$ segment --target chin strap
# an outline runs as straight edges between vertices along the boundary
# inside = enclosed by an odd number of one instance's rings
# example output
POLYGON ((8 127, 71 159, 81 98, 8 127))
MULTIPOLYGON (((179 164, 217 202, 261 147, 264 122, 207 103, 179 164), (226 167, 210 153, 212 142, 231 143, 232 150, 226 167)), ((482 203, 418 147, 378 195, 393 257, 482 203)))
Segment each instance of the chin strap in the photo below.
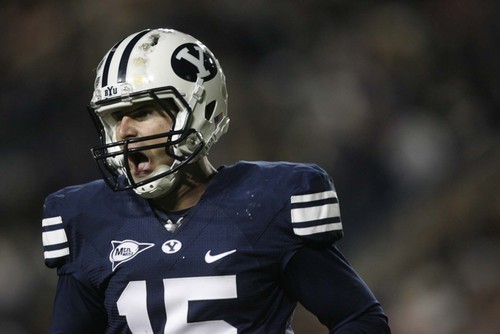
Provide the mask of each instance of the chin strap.
MULTIPOLYGON (((188 105, 191 111, 194 112, 196 105, 203 97, 205 89, 204 90, 203 84, 204 80, 198 76, 194 89, 189 98, 188 105)), ((188 112, 185 108, 177 113, 174 131, 179 131, 183 129, 186 125, 188 113, 188 112)), ((180 135, 175 135, 177 136, 173 136, 173 140, 177 140, 180 135)))
POLYGON ((196 105, 203 97, 205 90, 203 86, 204 81, 201 77, 197 77, 197 80, 196 80, 194 89, 188 102, 189 106, 190 107, 193 112, 194 110, 196 105))
MULTIPOLYGON (((192 154, 203 140, 199 133, 193 133, 184 140, 182 144, 176 145, 173 149, 175 154, 181 156, 192 154)), ((197 104, 201 101, 203 97, 205 92, 205 88, 203 86, 204 80, 198 76, 194 88, 189 98, 188 105, 193 114, 197 104)), ((188 110, 184 109, 177 114, 176 119, 174 130, 179 131, 185 128, 187 124, 188 114, 188 110)), ((178 139, 180 135, 176 135, 172 137, 174 141, 178 139)), ((197 161, 196 157, 193 161, 197 161)))
MULTIPOLYGON (((148 199, 157 198, 167 194, 167 193, 173 189, 178 180, 177 171, 173 173, 165 176, 139 187, 134 188, 134 191, 139 195, 143 197, 148 199)), ((179 161, 175 160, 172 166, 162 165, 157 166, 151 175, 147 177, 153 177, 160 174, 165 173, 171 170, 177 162, 179 161)))

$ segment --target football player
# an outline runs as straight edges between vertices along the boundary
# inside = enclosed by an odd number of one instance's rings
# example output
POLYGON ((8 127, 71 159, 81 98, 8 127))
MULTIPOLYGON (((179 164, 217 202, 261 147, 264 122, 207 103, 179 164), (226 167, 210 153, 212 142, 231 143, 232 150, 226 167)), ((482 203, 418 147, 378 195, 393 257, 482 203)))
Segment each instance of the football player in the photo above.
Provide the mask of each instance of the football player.
POLYGON ((107 52, 98 67, 93 96, 88 109, 99 134, 100 144, 91 150, 104 179, 63 189, 47 197, 44 207, 43 230, 44 259, 48 267, 57 268, 58 282, 50 333, 172 333, 195 334, 292 333, 291 320, 298 301, 314 314, 333 333, 390 333, 387 319, 378 301, 334 244, 343 235, 337 195, 331 179, 320 167, 311 164, 260 162, 239 162, 233 165, 214 168, 207 158, 208 151, 228 129, 226 79, 218 61, 207 47, 191 36, 174 30, 154 29, 134 33, 116 44, 107 52))

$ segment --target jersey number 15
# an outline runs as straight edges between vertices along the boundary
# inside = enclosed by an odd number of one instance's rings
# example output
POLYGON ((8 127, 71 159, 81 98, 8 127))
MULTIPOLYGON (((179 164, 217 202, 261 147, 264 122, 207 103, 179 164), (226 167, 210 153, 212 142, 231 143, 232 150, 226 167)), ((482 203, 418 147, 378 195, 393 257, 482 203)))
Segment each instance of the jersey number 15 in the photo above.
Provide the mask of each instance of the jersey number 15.
MULTIPOLYGON (((164 330, 164 334, 171 333, 196 334, 216 333, 233 334, 237 334, 237 329, 226 322, 222 320, 207 321, 190 323, 187 321, 189 301, 225 299, 237 298, 236 280, 236 276, 231 275, 227 276, 214 276, 181 278, 163 279, 165 309, 167 314, 167 319, 164 330)), ((154 333, 149 319, 147 307, 147 294, 146 281, 131 281, 124 290, 117 302, 119 314, 126 317, 127 323, 132 333, 154 333)))

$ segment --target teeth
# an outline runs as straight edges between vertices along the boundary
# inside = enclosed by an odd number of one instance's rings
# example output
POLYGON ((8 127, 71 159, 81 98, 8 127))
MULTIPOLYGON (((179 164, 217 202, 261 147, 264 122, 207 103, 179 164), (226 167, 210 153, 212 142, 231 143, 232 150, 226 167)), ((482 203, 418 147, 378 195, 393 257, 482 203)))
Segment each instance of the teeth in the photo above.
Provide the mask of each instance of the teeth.
POLYGON ((137 170, 139 173, 142 172, 146 171, 148 169, 149 165, 149 163, 147 162, 142 162, 137 165, 137 170))
POLYGON ((150 169, 150 163, 149 159, 145 154, 140 152, 136 152, 129 155, 129 161, 134 170, 135 175, 136 174, 140 174, 146 172, 150 169))

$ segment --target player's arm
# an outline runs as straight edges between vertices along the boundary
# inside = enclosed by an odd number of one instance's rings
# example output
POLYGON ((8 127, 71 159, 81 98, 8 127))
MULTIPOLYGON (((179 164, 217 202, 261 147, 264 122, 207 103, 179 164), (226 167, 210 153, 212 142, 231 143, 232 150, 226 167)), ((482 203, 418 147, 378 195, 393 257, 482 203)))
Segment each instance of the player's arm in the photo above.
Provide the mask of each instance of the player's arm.
POLYGON ((104 333, 106 329, 106 315, 101 303, 102 298, 83 276, 81 278, 77 272, 70 273, 60 272, 57 287, 53 311, 53 317, 49 333, 52 334, 65 334, 70 333, 74 334, 95 333, 104 333))
POLYGON ((283 284, 288 294, 301 303, 304 307, 317 316, 322 323, 329 328, 330 333, 341 334, 353 333, 360 334, 385 334, 390 333, 387 318, 378 302, 370 290, 349 264, 335 246, 328 248, 319 248, 303 247, 290 259, 285 268, 283 276, 283 284))
POLYGON ((283 285, 289 295, 318 317, 320 321, 328 327, 331 333, 340 334, 354 333, 359 334, 381 334, 390 333, 386 317, 378 302, 369 289, 334 245, 343 235, 343 229, 338 199, 332 179, 323 169, 315 165, 299 165, 289 180, 289 185, 292 190, 289 204, 290 212, 284 219, 290 219, 292 231, 301 240, 302 246, 286 254, 283 259, 283 285))
POLYGON ((58 280, 53 310, 53 316, 49 333, 54 334, 65 333, 105 333, 106 318, 102 303, 103 299, 96 287, 91 285, 85 272, 70 259, 73 248, 70 243, 71 237, 68 231, 73 230, 68 226, 74 213, 71 209, 72 205, 66 201, 65 195, 62 191, 48 197, 45 202, 42 224, 42 238, 45 264, 50 268, 57 268, 58 280))

